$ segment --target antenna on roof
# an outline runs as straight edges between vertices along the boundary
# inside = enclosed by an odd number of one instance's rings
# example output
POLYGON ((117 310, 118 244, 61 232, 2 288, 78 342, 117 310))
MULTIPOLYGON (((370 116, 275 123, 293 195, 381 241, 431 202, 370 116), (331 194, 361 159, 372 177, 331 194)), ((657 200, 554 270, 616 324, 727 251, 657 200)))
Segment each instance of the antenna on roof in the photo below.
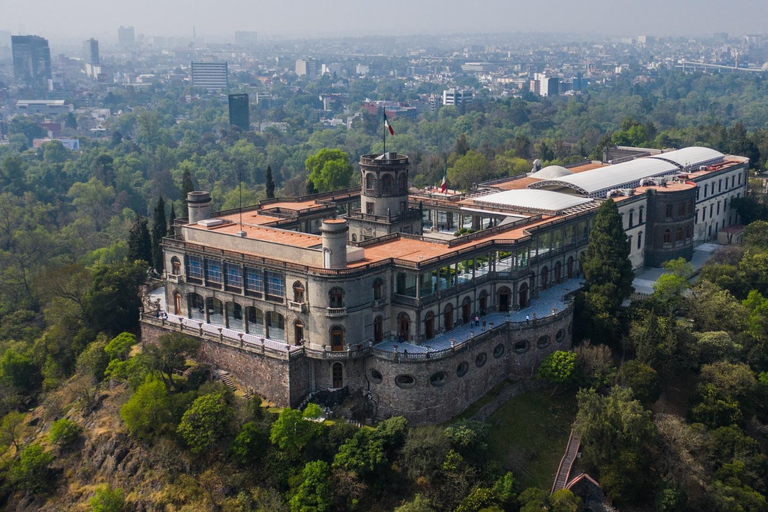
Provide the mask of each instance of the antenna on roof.
POLYGON ((246 232, 243 230, 242 213, 242 186, 241 171, 238 167, 238 177, 239 199, 239 220, 240 230, 237 235, 244 238, 246 236, 246 232))

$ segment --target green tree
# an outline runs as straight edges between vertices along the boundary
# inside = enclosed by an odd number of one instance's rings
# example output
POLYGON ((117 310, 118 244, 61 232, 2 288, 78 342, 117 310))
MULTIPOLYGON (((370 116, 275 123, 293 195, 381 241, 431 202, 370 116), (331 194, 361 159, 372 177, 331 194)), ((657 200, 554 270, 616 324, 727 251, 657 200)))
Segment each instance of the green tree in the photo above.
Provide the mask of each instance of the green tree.
POLYGON ((361 429, 351 438, 346 440, 341 446, 334 459, 333 466, 343 468, 346 470, 354 473, 361 478, 374 473, 385 465, 387 461, 385 453, 383 440, 376 435, 375 431, 365 429, 361 429))
POLYGON ((171 204, 168 221, 168 233, 172 235, 173 233, 173 228, 176 218, 175 206, 173 202, 171 202, 171 204))
POLYGON ((162 239, 167 236, 168 232, 165 209, 165 202, 161 193, 158 199, 156 206, 154 210, 151 243, 151 248, 153 267, 158 273, 162 273, 163 269, 163 254, 161 246, 162 239))
POLYGON ((169 391, 178 388, 173 377, 175 373, 181 371, 186 368, 187 358, 194 357, 199 349, 200 343, 195 339, 179 332, 174 332, 161 335, 158 339, 158 343, 149 345, 144 349, 149 367, 159 375, 169 391))
POLYGON ((21 450, 19 457, 11 466, 8 476, 10 481, 23 490, 33 493, 43 492, 51 488, 53 484, 50 467, 53 460, 53 455, 45 450, 38 444, 31 444, 21 450))
POLYGON ((251 465, 258 461, 265 453, 269 445, 269 435, 255 423, 251 421, 244 424, 241 430, 236 437, 231 446, 231 453, 234 460, 238 463, 244 466, 251 465))
POLYGON ((219 392, 203 395, 196 399, 184 414, 177 428, 177 432, 195 454, 200 454, 212 448, 215 443, 224 437, 228 429, 232 411, 223 393, 219 392))
POLYGON ((577 357, 574 352, 556 351, 545 358, 539 367, 537 377, 546 380, 556 386, 567 386, 575 383, 577 376, 577 357))
POLYGON ((160 380, 148 376, 144 383, 140 385, 136 391, 126 403, 120 408, 120 416, 130 431, 139 437, 147 438, 153 434, 163 432, 172 419, 167 388, 160 380))
POLYGON ((270 199, 275 197, 275 183, 273 177, 271 166, 272 165, 268 165, 267 167, 265 180, 266 196, 269 200, 270 199))
POLYGON ((323 461, 316 461, 307 463, 301 473, 301 482, 295 490, 290 500, 290 507, 292 512, 323 512, 332 510, 333 491, 330 481, 330 469, 327 463, 323 461))
POLYGON ((114 488, 107 484, 96 489, 93 497, 89 500, 89 504, 91 512, 123 512, 125 509, 125 502, 123 490, 120 488, 114 488))
POLYGON ((131 228, 129 233, 128 244, 129 251, 128 258, 130 262, 141 261, 148 263, 152 262, 152 243, 146 219, 138 216, 136 221, 131 228))
POLYGON ((318 192, 325 192, 344 188, 349 186, 353 172, 353 167, 349 161, 349 156, 344 151, 337 149, 321 149, 319 152, 308 157, 305 162, 305 166, 309 173, 307 179, 307 183, 312 182, 314 189, 318 192))
POLYGON ((447 178, 451 185, 468 191, 475 183, 478 183, 488 178, 490 173, 490 167, 485 157, 480 153, 470 150, 465 154, 456 159, 448 169, 447 174, 447 178))
POLYGON ((182 176, 181 193, 183 203, 186 207, 187 203, 187 198, 189 193, 195 191, 195 185, 189 167, 185 165, 182 176))
POLYGON ((24 354, 20 354, 14 348, 8 348, 0 359, 0 380, 4 381, 14 388, 19 393, 25 395, 32 393, 40 384, 40 372, 38 367, 30 357, 24 354))
POLYGON ((634 275, 629 257, 630 251, 629 242, 623 230, 622 221, 615 203, 611 200, 606 200, 601 205, 596 216, 594 226, 590 234, 586 253, 581 259, 581 265, 584 275, 584 286, 579 302, 579 320, 585 327, 586 337, 593 339, 615 339, 619 332, 620 325, 617 316, 623 301, 631 294, 634 275))
POLYGON ((304 412, 295 409, 287 408, 283 409, 275 422, 271 425, 270 441, 282 450, 294 455, 299 453, 306 445, 308 442, 320 434, 322 430, 322 424, 312 420, 319 416, 319 407, 315 404, 309 404, 304 412))
POLYGON ((411 501, 405 502, 396 508, 394 512, 435 512, 429 499, 418 492, 411 501))
POLYGON ((92 271, 93 281, 93 289, 87 297, 85 325, 95 332, 103 332, 109 335, 138 330, 139 310, 141 306, 140 289, 146 278, 146 269, 141 263, 131 262, 124 262, 119 264, 98 266, 92 271))
POLYGON ((110 360, 125 360, 127 359, 132 348, 138 341, 135 335, 127 332, 123 332, 110 340, 103 350, 106 353, 110 360))
POLYGON ((26 414, 15 411, 11 411, 3 417, 0 423, 0 453, 5 452, 11 445, 18 453, 20 446, 21 440, 27 428, 26 419, 26 414))
POLYGON ((620 375, 622 385, 631 388, 634 396, 644 404, 651 404, 657 401, 661 393, 661 388, 657 372, 651 367, 636 360, 631 360, 624 363, 621 368, 620 375))
POLYGON ((62 445, 68 445, 75 441, 80 436, 81 429, 77 423, 65 418, 61 418, 52 424, 49 434, 49 438, 52 443, 62 445))

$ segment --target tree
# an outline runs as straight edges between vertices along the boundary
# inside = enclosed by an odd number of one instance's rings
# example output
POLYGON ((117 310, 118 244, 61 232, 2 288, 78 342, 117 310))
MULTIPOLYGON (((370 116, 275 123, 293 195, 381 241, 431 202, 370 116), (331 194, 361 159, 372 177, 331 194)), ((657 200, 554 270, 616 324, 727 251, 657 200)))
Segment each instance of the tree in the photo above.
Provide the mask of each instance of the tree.
POLYGON ((124 512, 125 508, 125 502, 123 490, 120 488, 114 488, 107 484, 96 489, 93 497, 89 501, 90 508, 91 512, 124 512))
POLYGON ((584 285, 579 304, 579 317, 590 339, 614 339, 618 333, 620 325, 617 316, 622 303, 633 291, 632 284, 634 273, 629 259, 630 245, 623 229, 621 217, 613 200, 606 200, 601 205, 596 216, 594 226, 590 234, 586 253, 581 259, 581 265, 584 275, 584 285))
POLYGON ((129 233, 128 244, 129 251, 128 258, 130 262, 141 261, 148 263, 152 262, 152 243, 147 225, 147 220, 139 215, 136 221, 133 225, 129 233))
POLYGON ((145 348, 145 352, 149 366, 154 371, 159 375, 166 386, 167 390, 176 389, 176 385, 173 377, 175 373, 180 372, 186 368, 186 364, 187 358, 195 357, 200 345, 198 340, 179 332, 174 332, 161 335, 158 339, 158 344, 149 345, 145 348))
POLYGON ((176 219, 175 206, 173 202, 171 202, 171 206, 169 214, 168 225, 168 233, 172 235, 173 233, 173 227, 176 219))
POLYGON ((256 462, 263 456, 267 449, 269 444, 269 437, 254 421, 245 423, 233 442, 231 448, 231 453, 234 460, 238 463, 244 466, 250 465, 256 462))
POLYGON ((140 385, 136 391, 126 403, 120 408, 120 416, 130 431, 138 437, 146 438, 153 434, 162 432, 171 420, 171 413, 168 398, 168 390, 161 380, 148 376, 144 383, 140 385))
POLYGON ((434 512, 435 509, 433 508, 429 499, 421 494, 416 494, 412 500, 408 502, 404 502, 403 504, 396 508, 394 512, 434 512))
POLYGON ((21 439, 26 429, 26 415, 20 412, 12 411, 5 415, 0 422, 0 454, 12 446, 18 452, 20 445, 21 439))
POLYGON ((29 394, 37 388, 40 384, 40 372, 38 367, 30 357, 24 354, 20 354, 14 348, 8 348, 0 359, 0 380, 5 381, 19 393, 24 395, 29 394))
POLYGON ((631 360, 624 363, 621 369, 620 374, 622 385, 631 388, 634 396, 644 404, 651 404, 657 401, 661 393, 661 389, 657 372, 651 367, 636 360, 631 360))
POLYGON ((349 156, 344 151, 337 149, 322 149, 317 153, 306 158, 305 164, 306 168, 309 172, 307 182, 311 182, 315 190, 319 192, 325 192, 348 187, 352 177, 353 167, 349 162, 349 156))
POLYGON ((485 156, 473 150, 471 150, 462 156, 456 159, 448 169, 447 174, 447 179, 453 186, 461 188, 463 190, 469 190, 475 184, 488 178, 490 171, 490 167, 485 156))
POLYGON ((204 395, 196 399, 184 414, 177 428, 177 432, 190 448, 192 453, 199 454, 208 450, 225 435, 228 428, 232 411, 222 392, 217 392, 204 395))
POLYGON ((283 409, 275 422, 271 425, 270 441, 281 449, 295 455, 299 453, 310 440, 318 435, 322 429, 322 424, 311 420, 316 415, 318 407, 314 404, 310 404, 304 412, 295 409, 287 408, 283 409))
POLYGON ((539 367, 537 377, 548 381, 556 386, 565 385, 569 385, 575 383, 577 375, 577 357, 574 352, 556 351, 545 358, 539 367))
POLYGON ((146 277, 146 268, 139 262, 125 262, 112 265, 99 265, 93 271, 93 288, 87 299, 85 319, 85 324, 95 332, 103 332, 109 335, 115 335, 122 332, 138 331, 139 309, 141 307, 140 288, 146 277))
POLYGON ((351 438, 345 441, 341 446, 334 459, 333 466, 342 468, 346 470, 354 473, 359 477, 363 477, 374 473, 384 465, 387 461, 385 453, 383 440, 376 435, 374 430, 361 429, 351 438))
POLYGON ((457 155, 462 156, 466 155, 469 150, 471 149, 468 142, 465 134, 461 134, 456 140, 455 147, 454 151, 457 155))
POLYGON ((187 204, 187 198, 189 193, 195 191, 195 186, 191 174, 189 167, 184 167, 182 177, 181 192, 183 204, 186 206, 187 204))
POLYGON ((330 482, 330 469, 327 463, 323 461, 314 461, 306 464, 301 474, 301 482, 295 490, 290 502, 291 512, 324 512, 332 510, 333 491, 330 482))
POLYGON ((22 449, 18 459, 13 462, 9 472, 9 480, 20 488, 32 493, 39 493, 47 490, 53 485, 53 481, 50 477, 50 466, 53 460, 53 455, 45 450, 38 444, 32 444, 22 449))
POLYGON ((161 246, 162 239, 167 236, 168 230, 166 219, 165 206, 165 202, 162 195, 160 195, 157 202, 154 212, 151 241, 152 246, 152 259, 154 270, 161 274, 164 266, 163 261, 163 254, 161 246))
POLYGON ((420 477, 424 477, 428 480, 435 478, 442 464, 450 450, 450 441, 442 428, 431 426, 417 429, 410 429, 401 452, 401 464, 403 469, 409 477, 415 480, 420 477))
POLYGON ((654 290, 654 298, 661 301, 670 301, 676 298, 680 298, 685 291, 690 287, 689 280, 694 271, 694 267, 683 258, 680 258, 662 263, 666 272, 660 276, 653 286, 654 290))
POLYGON ((132 348, 138 341, 135 335, 127 332, 123 332, 110 340, 103 350, 106 353, 110 360, 126 360, 132 348))
POLYGON ((266 194, 266 198, 270 199, 275 197, 275 184, 273 178, 272 172, 271 165, 267 165, 265 182, 266 194))
POLYGON ((52 443, 64 446, 72 443, 79 437, 81 430, 78 424, 65 418, 61 418, 52 424, 49 434, 49 438, 52 443))

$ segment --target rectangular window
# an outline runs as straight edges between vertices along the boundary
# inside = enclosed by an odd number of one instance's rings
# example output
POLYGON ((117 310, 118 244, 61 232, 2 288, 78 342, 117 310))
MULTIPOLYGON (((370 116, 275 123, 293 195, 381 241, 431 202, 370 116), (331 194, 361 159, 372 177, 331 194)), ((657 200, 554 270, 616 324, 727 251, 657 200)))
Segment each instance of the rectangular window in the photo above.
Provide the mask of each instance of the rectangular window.
POLYGON ((717 202, 717 207, 716 214, 718 214, 719 216, 720 210, 720 201, 717 202))
POLYGON ((284 276, 282 273, 270 271, 265 271, 266 294, 275 297, 284 297, 284 276))
POLYGON ((240 266, 233 264, 225 263, 225 273, 226 283, 227 287, 242 288, 242 274, 240 266))
POLYGON ((207 259, 205 260, 206 274, 206 279, 207 283, 220 284, 222 283, 222 267, 220 261, 207 259))
POLYGON ((633 227, 633 223, 634 213, 635 212, 631 211, 629 213, 629 228, 631 228, 633 227))
POLYGON ((720 179, 719 182, 718 188, 718 192, 722 192, 722 179, 720 179))
POLYGON ((264 289, 264 284, 262 271, 259 269, 249 267, 245 267, 245 285, 246 291, 259 294, 263 293, 264 289))
POLYGON ((709 218, 711 219, 713 217, 714 209, 714 205, 710 205, 710 213, 709 218))
POLYGON ((672 218, 673 212, 673 206, 672 204, 668 204, 667 206, 666 204, 666 218, 672 218))
POLYGON ((695 223, 698 223, 699 211, 700 210, 696 210, 695 215, 695 223))
POLYGON ((709 184, 705 184, 704 191, 704 198, 706 198, 707 197, 708 185, 709 184))
POLYGON ((203 264, 202 260, 199 256, 195 256, 189 255, 187 258, 187 277, 193 279, 197 280, 202 281, 203 277, 203 264))
POLYGON ((366 214, 372 215, 373 213, 374 215, 374 203, 372 202, 367 202, 366 205, 366 214))
POLYGON ((644 208, 642 207, 640 207, 639 212, 639 221, 638 219, 639 224, 643 224, 644 220, 643 219, 644 208))
POLYGON ((686 207, 685 203, 680 203, 678 206, 678 217, 684 217, 685 215, 686 207))
POLYGON ((641 231, 638 235, 637 244, 637 248, 638 250, 641 249, 642 239, 642 233, 641 231))

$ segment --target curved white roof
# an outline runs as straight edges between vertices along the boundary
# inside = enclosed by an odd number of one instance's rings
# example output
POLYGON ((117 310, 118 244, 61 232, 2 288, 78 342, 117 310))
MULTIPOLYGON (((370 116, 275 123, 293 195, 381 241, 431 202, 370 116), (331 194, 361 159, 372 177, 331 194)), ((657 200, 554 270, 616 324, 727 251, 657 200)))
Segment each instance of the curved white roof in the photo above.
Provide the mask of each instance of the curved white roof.
POLYGON ((536 172, 530 174, 529 177, 533 178, 542 179, 553 179, 558 178, 564 176, 572 175, 573 172, 564 167, 555 165, 551 165, 544 168, 536 172))
POLYGON ((680 170, 676 164, 663 160, 647 157, 573 174, 569 176, 537 182, 529 185, 531 189, 546 188, 560 188, 564 187, 573 189, 581 194, 592 197, 604 197, 610 189, 639 187, 639 181, 644 178, 672 174, 680 170))
POLYGON ((683 168, 687 168, 719 162, 724 158, 723 154, 711 148, 701 147, 694 146, 655 155, 648 157, 674 163, 683 168))
POLYGON ((512 208, 517 207, 528 210, 555 212, 594 201, 589 198, 585 198, 563 193, 544 190, 522 189, 515 189, 486 195, 473 200, 474 204, 500 208, 512 208))

